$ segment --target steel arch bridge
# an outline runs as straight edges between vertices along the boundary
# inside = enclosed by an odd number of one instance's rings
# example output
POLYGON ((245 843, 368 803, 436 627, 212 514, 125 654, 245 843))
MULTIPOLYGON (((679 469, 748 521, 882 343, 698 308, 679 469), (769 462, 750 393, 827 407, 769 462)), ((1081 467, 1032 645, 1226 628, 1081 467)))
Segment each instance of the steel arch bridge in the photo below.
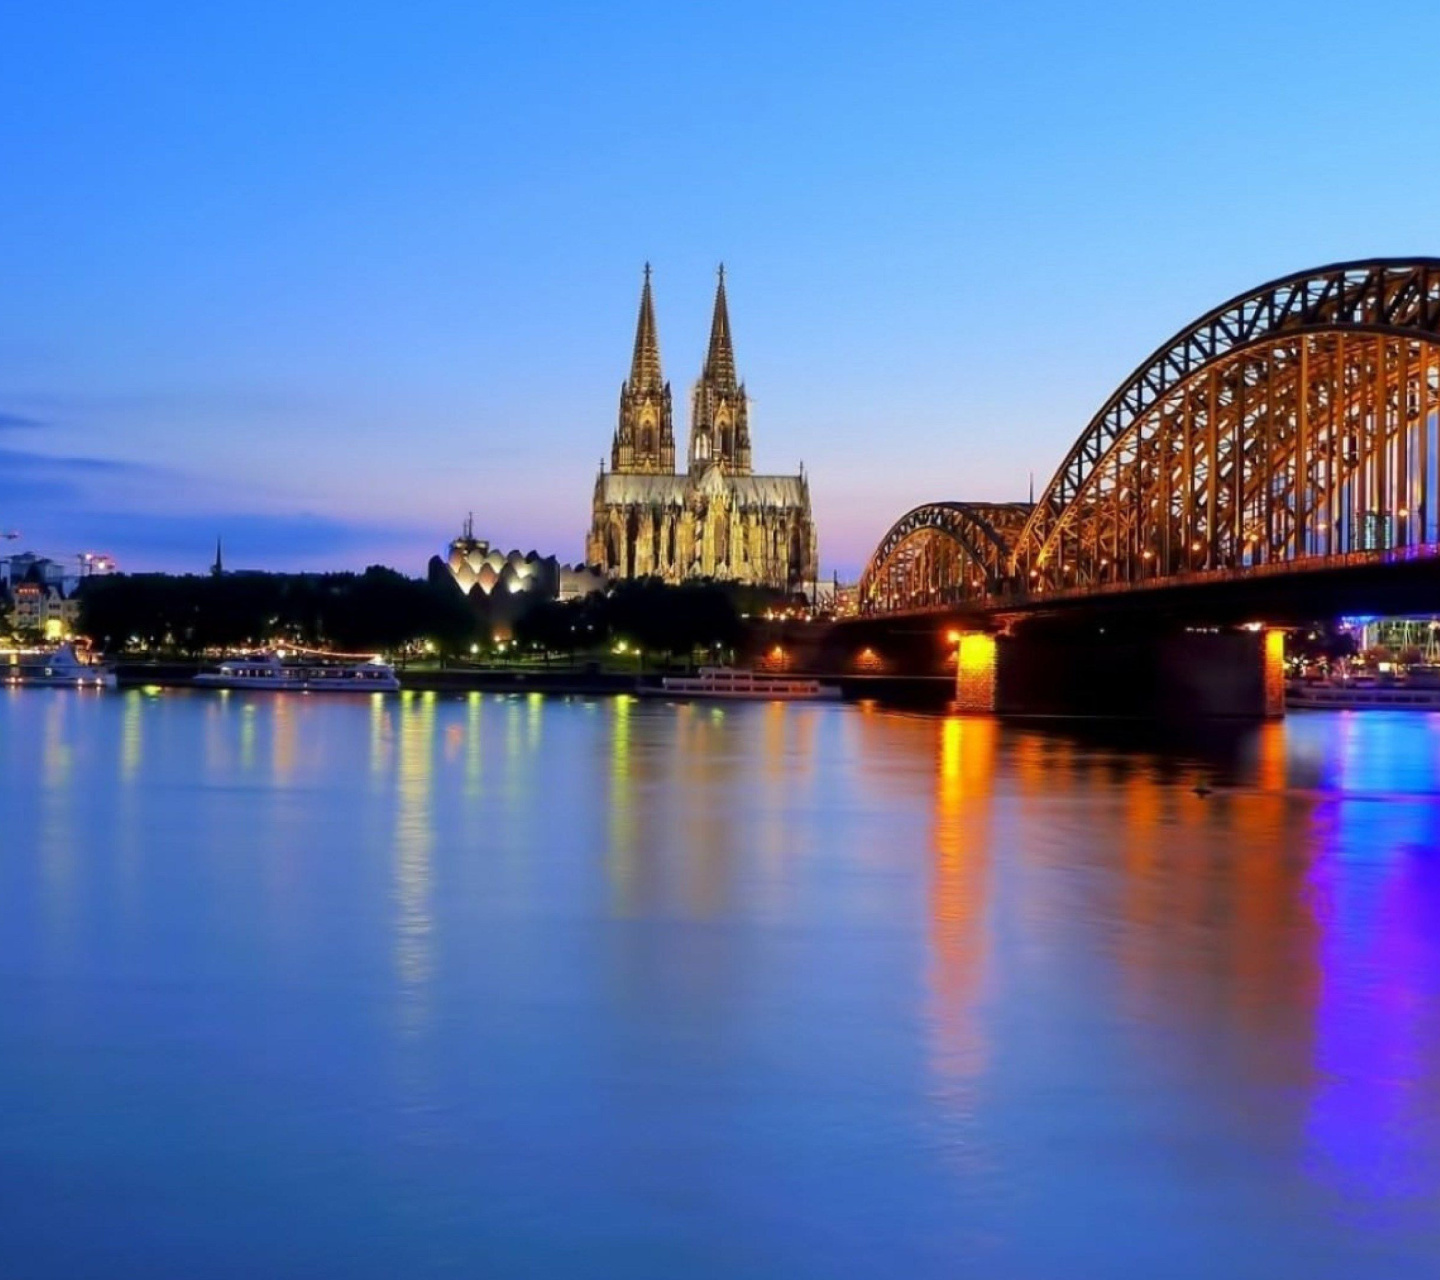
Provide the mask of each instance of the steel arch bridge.
POLYGON ((1027 510, 1023 522, 988 526, 1007 548, 1002 563, 946 512, 1000 510, 949 502, 914 509, 890 530, 872 557, 861 582, 861 609, 873 613, 965 602, 1027 601, 1237 576, 1440 553, 1440 258, 1358 260, 1291 275, 1236 297, 1204 315, 1158 348, 1126 379, 1088 424, 1031 510, 1013 503, 1005 511, 1027 510), (945 556, 930 551, 944 537, 956 547, 945 556))
POLYGON ((996 504, 941 502, 915 507, 892 526, 872 556, 860 582, 860 595, 868 610, 874 612, 965 603, 1003 592, 1012 572, 1010 565, 1016 540, 1032 511, 1031 503, 996 504))

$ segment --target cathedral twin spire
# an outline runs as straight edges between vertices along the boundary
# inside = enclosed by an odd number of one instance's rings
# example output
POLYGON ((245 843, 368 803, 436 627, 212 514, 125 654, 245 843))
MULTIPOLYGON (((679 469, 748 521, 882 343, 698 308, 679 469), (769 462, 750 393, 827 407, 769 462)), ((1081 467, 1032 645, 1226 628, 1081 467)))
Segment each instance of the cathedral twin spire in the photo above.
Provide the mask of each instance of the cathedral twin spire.
POLYGON ((651 267, 646 263, 630 376, 621 388, 618 426, 612 446, 612 469, 618 472, 674 473, 674 445, 671 389, 662 374, 650 279, 651 267))
POLYGON ((651 286, 651 266, 646 263, 630 379, 630 385, 637 389, 653 390, 661 388, 663 384, 658 343, 658 333, 655 319, 651 286))
MULTIPOLYGON (((688 466, 693 473, 719 462, 730 475, 751 474, 751 456, 745 388, 737 379, 722 264, 719 273, 710 337, 702 373, 692 394, 688 466)), ((612 468, 617 472, 674 474, 675 465, 671 392, 662 375, 651 285, 651 267, 646 263, 630 377, 622 386, 619 421, 612 449, 612 468)))
POLYGON ((702 377, 719 385, 733 389, 736 384, 736 372, 725 288, 724 265, 718 267, 718 281, 713 311, 711 332, 702 377))
POLYGON ((744 385, 737 380, 725 286, 724 267, 719 268, 710 339, 702 374, 692 393, 691 428, 689 462, 691 471, 702 470, 713 462, 721 463, 727 472, 734 475, 750 475, 751 467, 747 404, 744 385))

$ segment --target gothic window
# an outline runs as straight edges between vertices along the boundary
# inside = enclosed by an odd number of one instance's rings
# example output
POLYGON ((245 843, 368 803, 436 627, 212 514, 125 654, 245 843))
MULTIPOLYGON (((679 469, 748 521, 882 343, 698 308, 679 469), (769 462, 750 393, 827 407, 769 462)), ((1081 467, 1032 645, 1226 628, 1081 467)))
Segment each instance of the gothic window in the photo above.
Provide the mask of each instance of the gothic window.
POLYGON ((642 452, 647 455, 653 452, 654 447, 653 430, 647 425, 642 429, 641 448, 642 452))
POLYGON ((636 570, 635 559, 636 545, 638 540, 639 524, 638 514, 631 509, 626 522, 625 541, 625 561, 623 576, 627 578, 634 578, 636 570))

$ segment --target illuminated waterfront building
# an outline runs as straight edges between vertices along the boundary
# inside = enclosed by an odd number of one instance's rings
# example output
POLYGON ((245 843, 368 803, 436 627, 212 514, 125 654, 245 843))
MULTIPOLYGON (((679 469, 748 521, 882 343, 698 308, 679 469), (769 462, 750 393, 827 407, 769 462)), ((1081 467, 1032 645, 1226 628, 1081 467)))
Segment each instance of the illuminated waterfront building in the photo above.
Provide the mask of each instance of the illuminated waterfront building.
POLYGON ((607 586, 606 576, 589 566, 560 564, 555 556, 542 556, 537 551, 501 550, 475 534, 473 517, 467 517, 460 535, 449 544, 445 558, 433 557, 428 571, 431 582, 443 582, 448 578, 465 596, 478 617, 497 638, 508 638, 517 619, 541 601, 580 599, 607 586))
POLYGON ((672 583, 697 576, 785 589, 800 587, 816 578, 817 544, 804 468, 797 475, 756 475, 753 471, 746 390, 737 377, 723 271, 719 275, 707 355, 692 395, 686 471, 676 472, 671 389, 662 372, 648 264, 645 271, 630 377, 621 387, 619 413, 608 472, 603 463, 595 484, 591 528, 586 545, 586 560, 616 578, 658 577, 672 583))
POLYGON ((475 535, 473 517, 467 517, 460 535, 449 544, 443 567, 466 597, 527 594, 539 598, 564 600, 581 598, 606 587, 605 577, 587 566, 560 564, 554 556, 542 556, 534 550, 525 553, 515 550, 504 552, 475 535))
POLYGON ((78 617, 78 600, 66 594, 63 587, 51 583, 38 581, 31 577, 14 585, 12 589, 11 627, 17 632, 28 634, 38 633, 51 640, 62 638, 71 634, 78 617))

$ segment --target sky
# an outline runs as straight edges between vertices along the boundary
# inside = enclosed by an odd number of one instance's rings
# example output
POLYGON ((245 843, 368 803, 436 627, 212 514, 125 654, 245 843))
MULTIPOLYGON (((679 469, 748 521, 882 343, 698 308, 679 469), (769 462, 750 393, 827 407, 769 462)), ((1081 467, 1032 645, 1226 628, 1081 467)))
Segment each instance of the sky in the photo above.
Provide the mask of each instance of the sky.
POLYGON ((824 572, 854 576, 892 521, 922 501, 1020 499, 1047 480, 1100 404, 1146 354, 1209 307, 1276 276, 1349 258, 1440 254, 1440 171, 1434 79, 1422 53, 1440 38, 1435 0, 1394 0, 1364 9, 1323 0, 1184 5, 1026 0, 978 3, 483 4, 398 3, 81 4, 58 1, 0 8, 0 530, 22 533, 2 548, 114 554, 124 569, 204 570, 221 535, 231 567, 356 569, 379 561, 418 575, 473 510, 477 532, 496 544, 580 559, 598 461, 607 455, 630 353, 643 263, 652 262, 662 358, 674 389, 680 450, 705 346, 717 263, 724 261, 738 364, 749 390, 756 470, 809 472, 824 572))

